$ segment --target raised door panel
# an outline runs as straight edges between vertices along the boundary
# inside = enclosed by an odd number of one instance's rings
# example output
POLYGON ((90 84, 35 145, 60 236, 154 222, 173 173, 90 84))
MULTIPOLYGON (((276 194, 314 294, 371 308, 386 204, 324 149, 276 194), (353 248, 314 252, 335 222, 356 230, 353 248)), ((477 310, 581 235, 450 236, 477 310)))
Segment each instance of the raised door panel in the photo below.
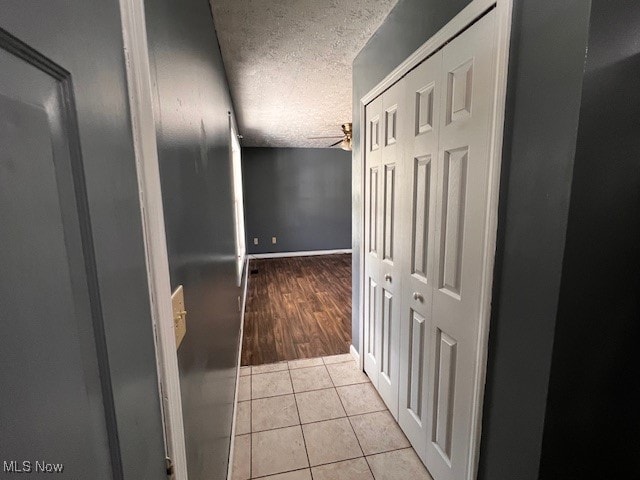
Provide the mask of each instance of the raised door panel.
POLYGON ((436 201, 436 235, 434 265, 436 281, 433 290, 432 321, 429 368, 429 403, 432 407, 426 465, 437 480, 456 480, 466 478, 468 474, 472 423, 473 398, 480 317, 480 302, 484 263, 483 256, 487 225, 490 132, 493 104, 495 66, 494 61, 494 33, 495 11, 491 11, 444 47, 441 77, 440 105, 443 112, 439 124, 438 167, 436 201))
POLYGON ((389 290, 382 289, 381 324, 382 339, 380 351, 380 373, 388 383, 392 375, 392 358, 393 354, 392 345, 394 324, 397 320, 394 316, 394 304, 397 300, 389 290))
POLYGON ((379 193, 380 177, 380 166, 369 166, 367 172, 369 189, 368 190, 368 207, 367 211, 368 221, 368 231, 367 235, 368 241, 368 253, 374 257, 378 257, 378 243, 379 219, 380 215, 379 206, 380 197, 379 193))
POLYGON ((441 215, 439 256, 437 260, 439 267, 437 288, 441 291, 449 294, 456 299, 460 299, 460 293, 462 266, 462 249, 465 230, 465 205, 467 185, 467 172, 468 148, 467 146, 453 150, 445 151, 442 166, 442 188, 440 200, 441 215))
POLYGON ((389 263, 394 263, 395 258, 395 242, 397 223, 396 214, 397 216, 397 187, 396 183, 397 179, 395 164, 384 164, 383 185, 383 252, 382 259, 389 263))
POLYGON ((384 400, 393 416, 397 418, 398 412, 398 392, 399 370, 399 349, 400 297, 394 288, 390 286, 388 281, 387 280, 381 290, 381 313, 380 320, 381 324, 380 349, 380 366, 377 387, 382 398, 384 400))
POLYGON ((432 326, 432 292, 434 281, 436 195, 438 170, 438 135, 439 127, 442 53, 438 52, 407 75, 404 96, 408 111, 402 129, 407 133, 403 159, 403 163, 406 173, 400 188, 404 195, 403 224, 405 229, 403 235, 402 284, 402 296, 400 355, 399 423, 422 460, 426 460, 427 443, 431 421, 428 393, 429 377, 428 365, 432 347, 430 342, 432 326))
POLYGON ((423 394, 425 385, 425 372, 427 361, 426 341, 428 333, 428 326, 426 318, 414 310, 409 310, 409 349, 407 353, 408 365, 405 408, 412 417, 413 421, 422 426, 425 422, 426 400, 423 394))
POLYGON ((410 276, 426 285, 430 284, 429 274, 432 268, 433 260, 432 248, 430 235, 433 229, 432 206, 432 195, 435 165, 431 154, 414 157, 409 185, 412 194, 410 198, 410 237, 409 242, 410 246, 408 259, 410 262, 408 271, 410 276))
POLYGON ((371 379, 372 383, 377 386, 380 361, 379 354, 380 348, 381 290, 380 286, 377 280, 370 275, 371 269, 365 275, 365 284, 363 317, 364 321, 364 364, 365 370, 371 379))
POLYGON ((446 462, 451 463, 452 427, 454 418, 453 405, 455 393, 456 361, 456 353, 457 341, 438 329, 435 333, 435 358, 434 381, 435 389, 433 410, 432 414, 433 418, 431 436, 431 442, 446 462))
POLYGON ((446 111, 446 123, 448 124, 471 116, 471 111, 473 84, 474 58, 470 58, 465 62, 447 73, 447 84, 446 111))

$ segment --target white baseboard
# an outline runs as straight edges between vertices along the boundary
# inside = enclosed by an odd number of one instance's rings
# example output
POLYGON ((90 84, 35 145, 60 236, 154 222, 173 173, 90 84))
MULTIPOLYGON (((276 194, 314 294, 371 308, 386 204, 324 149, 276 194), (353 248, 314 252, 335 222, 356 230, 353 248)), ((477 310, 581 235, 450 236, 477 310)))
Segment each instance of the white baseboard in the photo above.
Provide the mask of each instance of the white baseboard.
POLYGON ((253 259, 280 258, 292 257, 305 256, 317 256, 321 255, 342 254, 351 254, 353 250, 349 249, 338 249, 334 250, 327 250, 307 251, 285 252, 264 253, 260 254, 248 254, 248 258, 253 259))
POLYGON ((360 356, 357 350, 356 349, 353 345, 350 345, 350 353, 353 357, 357 364, 358 363, 359 365, 360 361, 360 356))

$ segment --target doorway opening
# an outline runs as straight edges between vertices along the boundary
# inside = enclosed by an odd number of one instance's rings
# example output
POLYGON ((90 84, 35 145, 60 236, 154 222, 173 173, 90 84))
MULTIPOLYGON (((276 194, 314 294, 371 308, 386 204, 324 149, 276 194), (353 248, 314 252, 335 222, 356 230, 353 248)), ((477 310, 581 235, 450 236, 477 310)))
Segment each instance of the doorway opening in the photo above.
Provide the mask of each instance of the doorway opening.
POLYGON ((351 342, 351 302, 352 280, 351 253, 324 255, 250 259, 247 300, 244 318, 244 329, 241 365, 246 366, 264 364, 349 353, 351 342))

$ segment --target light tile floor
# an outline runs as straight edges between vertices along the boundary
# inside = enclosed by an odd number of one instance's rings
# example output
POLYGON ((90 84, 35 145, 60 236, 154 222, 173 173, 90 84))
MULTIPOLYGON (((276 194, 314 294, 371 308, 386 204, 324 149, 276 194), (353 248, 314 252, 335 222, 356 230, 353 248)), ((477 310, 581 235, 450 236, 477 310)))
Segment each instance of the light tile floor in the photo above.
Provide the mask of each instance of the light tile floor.
POLYGON ((233 465, 233 480, 261 479, 266 480, 432 480, 397 424, 365 374, 360 371, 350 354, 241 368, 233 465))

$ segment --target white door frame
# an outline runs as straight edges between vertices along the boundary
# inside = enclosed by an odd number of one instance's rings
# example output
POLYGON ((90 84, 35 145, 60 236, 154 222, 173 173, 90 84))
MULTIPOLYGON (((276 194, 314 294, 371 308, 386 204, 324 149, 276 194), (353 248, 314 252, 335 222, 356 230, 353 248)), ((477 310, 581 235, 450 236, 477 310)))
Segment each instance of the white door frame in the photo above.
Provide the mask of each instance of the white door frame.
MULTIPOLYGON (((365 145, 366 128, 365 121, 365 106, 372 101, 489 10, 495 6, 497 17, 497 25, 496 74, 494 86, 495 100, 493 108, 493 118, 491 128, 489 178, 489 193, 487 203, 488 214, 486 224, 485 248, 483 254, 483 274, 481 290, 480 320, 475 371, 472 419, 472 433, 467 480, 474 480, 477 476, 477 472, 480 448, 484 391, 486 379, 486 370, 493 275, 496 245, 498 214, 499 184, 502 159, 503 131, 505 116, 509 47, 510 41, 513 0, 474 0, 438 32, 421 46, 359 101, 360 136, 361 145, 365 145)), ((358 294, 359 310, 359 343, 361 351, 364 345, 364 271, 365 253, 362 247, 360 251, 359 290, 358 294)), ((365 148, 361 148, 359 161, 363 172, 365 169, 365 148)), ((361 213, 362 218, 360 238, 365 239, 364 207, 361 213)), ((365 185, 365 174, 361 181, 362 198, 366 198, 365 185)), ((359 366, 363 369, 363 355, 359 355, 359 366)))
POLYGON ((145 249, 150 303, 154 334, 160 398, 164 428, 166 454, 172 460, 175 480, 187 480, 187 470, 183 418, 176 345, 174 329, 169 268, 156 138, 156 128, 153 107, 153 94, 147 40, 144 5, 141 0, 120 0, 124 47, 130 108, 145 249))

